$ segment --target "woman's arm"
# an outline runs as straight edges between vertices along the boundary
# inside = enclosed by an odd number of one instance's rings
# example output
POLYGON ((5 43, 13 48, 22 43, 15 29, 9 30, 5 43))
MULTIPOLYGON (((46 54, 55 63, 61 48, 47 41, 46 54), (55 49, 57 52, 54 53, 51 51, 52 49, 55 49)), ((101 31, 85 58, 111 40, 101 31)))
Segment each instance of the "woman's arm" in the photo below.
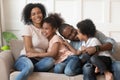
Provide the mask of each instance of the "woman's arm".
POLYGON ((33 46, 32 41, 32 37, 30 36, 24 36, 23 38, 25 47, 26 53, 27 54, 29 52, 31 52, 40 53, 36 51, 33 46))
POLYGON ((56 57, 56 56, 58 53, 60 43, 58 42, 57 42, 53 44, 51 50, 44 53, 43 52, 39 53, 37 53, 31 52, 33 53, 30 52, 26 55, 29 57, 36 57, 40 58, 45 57, 56 57))

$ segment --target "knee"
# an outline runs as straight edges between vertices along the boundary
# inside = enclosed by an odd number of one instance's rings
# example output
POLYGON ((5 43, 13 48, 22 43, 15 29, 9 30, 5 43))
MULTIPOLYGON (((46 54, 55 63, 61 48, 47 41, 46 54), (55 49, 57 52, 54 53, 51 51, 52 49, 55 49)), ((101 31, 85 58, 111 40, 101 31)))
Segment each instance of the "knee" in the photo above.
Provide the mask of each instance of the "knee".
POLYGON ((65 74, 68 76, 72 76, 75 75, 73 71, 71 69, 67 68, 65 68, 64 73, 65 74))
POLYGON ((65 65, 64 63, 58 63, 60 64, 56 64, 54 68, 54 72, 57 73, 64 73, 65 65))
POLYGON ((78 56, 77 58, 71 59, 67 64, 65 68, 64 73, 69 76, 73 76, 82 72, 79 70, 81 70, 81 66, 78 56), (79 71, 80 71, 80 72, 79 73, 79 71))
POLYGON ((92 74, 90 73, 94 72, 94 66, 90 63, 86 63, 83 67, 83 73, 86 74, 92 74))

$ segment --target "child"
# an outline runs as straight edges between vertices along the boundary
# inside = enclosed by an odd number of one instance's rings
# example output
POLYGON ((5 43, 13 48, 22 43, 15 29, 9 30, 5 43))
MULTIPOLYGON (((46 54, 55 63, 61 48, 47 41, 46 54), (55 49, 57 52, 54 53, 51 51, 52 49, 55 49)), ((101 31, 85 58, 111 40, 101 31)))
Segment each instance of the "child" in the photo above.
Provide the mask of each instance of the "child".
POLYGON ((95 68, 97 69, 94 71, 98 72, 96 70, 99 69, 100 73, 104 73, 105 75, 105 79, 108 80, 112 80, 112 76, 113 77, 111 72, 108 70, 110 70, 111 62, 112 62, 111 58, 112 58, 110 54, 107 52, 109 51, 99 52, 99 46, 97 45, 101 45, 100 41, 96 38, 94 36, 96 32, 96 29, 94 24, 91 20, 87 19, 85 20, 84 20, 80 22, 77 24, 78 30, 78 35, 77 35, 80 41, 82 41, 82 46, 78 49, 83 51, 80 57, 81 61, 84 63, 89 61, 90 62, 97 67, 95 68), (96 50, 97 50, 95 54, 93 55, 91 55, 84 50, 88 47, 89 47, 91 46, 96 46, 96 50))
POLYGON ((64 73, 68 75, 74 75, 77 73, 75 72, 79 73, 81 72, 80 68, 79 70, 76 70, 75 66, 76 67, 76 66, 81 68, 79 63, 80 63, 79 60, 80 59, 76 56, 71 56, 69 55, 73 55, 75 50, 68 50, 70 49, 63 44, 64 40, 59 36, 56 34, 57 29, 59 28, 64 21, 63 20, 59 15, 55 13, 56 14, 51 14, 46 18, 43 20, 42 28, 43 30, 43 35, 47 37, 49 41, 49 46, 47 50, 47 54, 50 53, 48 54, 52 54, 54 55, 55 63, 54 72, 57 73, 64 73), (68 70, 67 66, 68 67, 69 67, 70 61, 74 61, 75 63, 73 64, 74 66, 71 66, 75 69, 72 71, 68 70), (73 73, 74 72, 76 73, 73 73))

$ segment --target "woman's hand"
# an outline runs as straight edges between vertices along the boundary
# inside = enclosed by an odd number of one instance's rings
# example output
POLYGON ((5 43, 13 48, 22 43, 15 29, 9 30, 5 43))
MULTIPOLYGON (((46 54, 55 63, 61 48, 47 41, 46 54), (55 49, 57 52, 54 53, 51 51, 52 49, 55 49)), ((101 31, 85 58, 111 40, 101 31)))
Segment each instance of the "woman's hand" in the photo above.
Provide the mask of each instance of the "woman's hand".
POLYGON ((34 53, 30 52, 29 51, 26 55, 26 56, 31 58, 32 57, 36 57, 36 55, 34 53))

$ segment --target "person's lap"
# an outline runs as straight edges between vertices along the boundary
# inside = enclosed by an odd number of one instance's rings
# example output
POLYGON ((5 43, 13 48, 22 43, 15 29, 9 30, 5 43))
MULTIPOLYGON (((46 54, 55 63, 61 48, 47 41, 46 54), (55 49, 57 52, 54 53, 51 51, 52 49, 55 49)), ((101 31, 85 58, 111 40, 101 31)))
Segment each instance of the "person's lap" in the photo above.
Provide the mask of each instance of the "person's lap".
POLYGON ((63 73, 69 76, 77 75, 78 74, 82 73, 82 69, 80 61, 78 56, 71 55, 73 56, 70 56, 63 62, 55 65, 54 72, 57 73, 63 73))

